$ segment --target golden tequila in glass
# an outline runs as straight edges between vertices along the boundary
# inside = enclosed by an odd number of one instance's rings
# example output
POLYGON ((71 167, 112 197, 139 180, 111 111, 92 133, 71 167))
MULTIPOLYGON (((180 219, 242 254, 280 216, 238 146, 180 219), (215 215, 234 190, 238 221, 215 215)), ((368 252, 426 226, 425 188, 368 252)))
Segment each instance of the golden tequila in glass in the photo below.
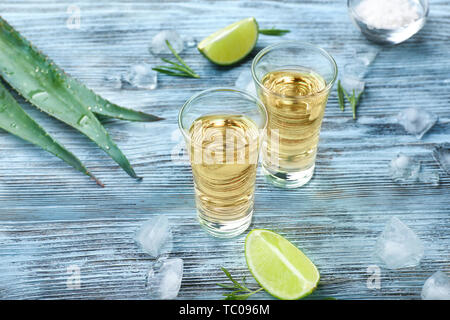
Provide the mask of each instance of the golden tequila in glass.
POLYGON ((256 56, 252 66, 252 72, 256 85, 259 97, 266 107, 268 114, 267 136, 263 148, 263 168, 267 178, 278 187, 293 188, 303 185, 309 181, 313 175, 321 125, 330 89, 335 80, 337 70, 333 59, 324 51, 311 45, 293 42, 286 42, 266 48, 256 56))
POLYGON ((259 143, 259 130, 256 124, 250 119, 244 116, 228 115, 209 115, 196 119, 191 127, 190 132, 191 145, 190 156, 196 195, 197 208, 202 218, 211 221, 236 221, 248 217, 253 210, 253 202, 259 143))
POLYGON ((247 94, 236 90, 222 89, 211 89, 188 101, 183 108, 180 114, 180 126, 185 136, 188 147, 194 182, 198 219, 201 225, 210 233, 219 237, 231 237, 239 234, 246 230, 251 222, 253 210, 255 185, 258 157, 264 129, 266 125, 267 115, 263 105, 253 97, 247 94))

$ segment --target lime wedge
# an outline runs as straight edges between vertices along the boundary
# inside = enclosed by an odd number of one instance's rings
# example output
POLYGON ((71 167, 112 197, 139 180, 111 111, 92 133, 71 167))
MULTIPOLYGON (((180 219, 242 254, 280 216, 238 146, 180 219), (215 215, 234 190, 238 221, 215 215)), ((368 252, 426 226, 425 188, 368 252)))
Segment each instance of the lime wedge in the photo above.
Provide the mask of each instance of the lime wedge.
POLYGON ((219 65, 230 65, 238 62, 247 56, 253 50, 258 38, 258 25, 254 17, 250 17, 234 23, 222 29, 217 31, 204 39, 197 46, 198 50, 208 59, 212 62, 219 65))
POLYGON ((258 283, 269 293, 277 298, 285 300, 293 300, 302 298, 312 293, 317 286, 320 278, 320 274, 315 265, 296 247, 290 242, 278 234, 268 230, 260 229, 254 229, 247 235, 245 243, 245 252, 248 268, 258 283))

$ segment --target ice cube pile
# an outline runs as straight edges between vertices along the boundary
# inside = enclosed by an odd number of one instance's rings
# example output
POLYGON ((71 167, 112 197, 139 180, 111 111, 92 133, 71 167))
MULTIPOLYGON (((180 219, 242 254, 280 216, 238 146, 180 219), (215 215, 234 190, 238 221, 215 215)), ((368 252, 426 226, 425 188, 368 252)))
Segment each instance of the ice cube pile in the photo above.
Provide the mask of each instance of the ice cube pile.
POLYGON ((147 286, 151 298, 156 299, 173 299, 177 297, 181 284, 183 273, 183 260, 179 258, 168 258, 166 257, 171 251, 173 247, 172 240, 172 233, 168 218, 163 215, 159 215, 144 222, 136 233, 135 240, 140 249, 154 258, 158 258, 149 270, 147 276, 147 286))
POLYGON ((176 31, 172 30, 164 30, 155 35, 152 40, 149 50, 152 54, 157 56, 171 54, 171 52, 166 43, 166 40, 170 42, 170 44, 176 53, 181 53, 184 49, 184 42, 180 35, 176 31))
POLYGON ((440 178, 438 173, 422 170, 420 162, 413 158, 402 153, 399 153, 395 158, 391 160, 389 167, 389 174, 392 179, 393 180, 398 183, 418 183, 416 182, 428 183, 436 185, 439 184, 439 180, 440 178))
POLYGON ((436 271, 432 276, 428 278, 424 284, 422 289, 421 296, 423 300, 450 300, 450 278, 445 273, 441 271, 436 271))
POLYGON ((393 217, 387 224, 385 228, 377 240, 375 248, 375 252, 380 259, 384 262, 387 268, 394 269, 417 266, 422 258, 424 253, 424 248, 422 242, 412 230, 396 217, 393 217))
POLYGON ((418 139, 422 139, 422 138, 436 123, 438 119, 438 116, 431 112, 427 111, 423 109, 413 108, 406 108, 400 112, 397 116, 397 120, 400 125, 402 125, 407 133, 415 135, 418 139))

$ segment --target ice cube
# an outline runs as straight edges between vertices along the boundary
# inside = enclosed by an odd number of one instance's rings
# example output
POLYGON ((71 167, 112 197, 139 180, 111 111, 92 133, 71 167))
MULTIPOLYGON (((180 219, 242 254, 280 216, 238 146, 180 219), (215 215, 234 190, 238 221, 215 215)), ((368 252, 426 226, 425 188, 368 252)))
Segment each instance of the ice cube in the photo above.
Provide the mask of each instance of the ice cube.
POLYGON ((348 63, 344 65, 343 73, 344 77, 349 77, 359 79, 363 79, 367 73, 368 72, 368 68, 363 63, 357 62, 353 62, 355 63, 348 63))
POLYGON ((430 277, 426 280, 424 284, 421 292, 421 296, 423 300, 450 300, 450 278, 445 273, 441 271, 437 271, 430 277))
POLYGON ((391 160, 389 168, 389 173, 391 178, 396 182, 415 182, 419 180, 419 175, 421 167, 420 163, 414 159, 400 152, 395 158, 391 160))
POLYGON ((112 87, 116 89, 121 89, 122 87, 122 80, 121 80, 123 76, 121 75, 109 76, 111 75, 106 75, 103 77, 103 81, 108 84, 107 85, 112 87))
POLYGON ((440 178, 439 174, 435 172, 426 171, 422 171, 419 173, 419 177, 418 180, 423 183, 427 183, 435 185, 439 185, 440 178))
POLYGON ((438 173, 426 170, 422 170, 420 162, 400 152, 395 158, 391 160, 389 167, 389 174, 392 179, 396 182, 401 183, 413 183, 417 182, 428 183, 438 185, 440 178, 438 173))
POLYGON ((435 159, 439 164, 442 169, 443 170, 448 174, 450 174, 450 144, 442 144, 437 146, 436 146, 433 151, 433 155, 435 159))
POLYGON ((251 70, 245 70, 241 71, 235 83, 235 87, 239 89, 247 92, 251 94, 256 95, 256 89, 251 72, 251 70))
POLYGON ((194 37, 190 36, 184 39, 184 44, 185 42, 186 47, 191 48, 195 47, 197 45, 197 41, 194 37))
POLYGON ((143 63, 143 64, 132 65, 126 74, 122 75, 121 80, 121 89, 143 89, 152 90, 157 87, 157 72, 153 70, 151 66, 143 63))
POLYGON ((177 297, 180 288, 183 275, 183 260, 179 258, 172 258, 170 259, 158 260, 149 271, 147 277, 147 285, 151 298, 156 299, 173 299, 177 297))
POLYGON ((391 269, 395 269, 407 267, 412 267, 418 265, 424 253, 424 250, 422 242, 414 232, 396 217, 393 217, 388 223, 383 231, 377 240, 375 248, 375 252, 386 265, 387 268, 391 269))
POLYGON ((341 78, 341 84, 342 86, 349 95, 352 95, 354 89, 356 95, 358 95, 364 90, 365 86, 365 82, 361 79, 350 75, 344 74, 341 78))
POLYGON ((354 56, 356 60, 362 62, 365 66, 369 66, 375 59, 380 51, 380 47, 371 45, 366 45, 368 46, 362 46, 354 49, 354 56))
POLYGON ((164 30, 155 35, 152 40, 151 45, 149 48, 150 52, 156 56, 168 54, 171 54, 171 50, 167 47, 166 40, 170 42, 170 44, 176 53, 181 53, 184 48, 184 41, 176 31, 172 30, 164 30))
POLYGON ((422 109, 414 108, 408 108, 403 110, 398 114, 397 119, 399 124, 403 126, 408 133, 413 134, 419 139, 421 139, 425 133, 431 129, 434 126, 438 119, 438 116, 431 112, 422 109))
POLYGON ((172 243, 172 233, 170 227, 169 222, 166 216, 160 215, 155 217, 144 222, 136 233, 135 240, 142 250, 153 257, 157 257, 162 254, 169 253, 171 252, 173 244, 172 243))

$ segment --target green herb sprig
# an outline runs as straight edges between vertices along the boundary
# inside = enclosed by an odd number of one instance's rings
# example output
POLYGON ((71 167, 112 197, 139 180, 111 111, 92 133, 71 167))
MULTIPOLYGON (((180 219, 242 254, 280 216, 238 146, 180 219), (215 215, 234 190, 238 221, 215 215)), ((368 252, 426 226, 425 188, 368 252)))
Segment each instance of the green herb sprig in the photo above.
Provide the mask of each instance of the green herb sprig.
POLYGON ((282 36, 290 32, 290 30, 282 29, 270 28, 272 29, 259 29, 259 33, 264 35, 273 36, 282 36))
POLYGON ((355 91, 354 88, 351 96, 347 95, 349 94, 344 90, 344 93, 347 99, 350 103, 352 109, 353 115, 353 119, 356 120, 356 111, 357 105, 359 101, 362 94, 362 92, 360 92, 357 96, 355 91))
POLYGON ((217 285, 223 288, 233 290, 232 292, 222 294, 225 296, 224 300, 246 300, 252 295, 264 289, 263 288, 259 288, 255 290, 250 289, 246 286, 245 281, 245 276, 242 280, 242 284, 238 283, 231 275, 228 270, 223 267, 220 268, 230 280, 233 284, 227 284, 217 283, 217 285))
POLYGON ((200 78, 200 76, 192 70, 176 52, 173 48, 168 40, 165 40, 166 44, 169 49, 178 61, 179 63, 170 60, 166 58, 160 58, 165 62, 170 64, 170 66, 157 66, 152 69, 158 72, 166 74, 172 76, 187 77, 196 78, 200 78))
POLYGON ((339 79, 337 87, 338 100, 341 111, 345 111, 345 106, 344 95, 349 102, 352 110, 353 115, 353 119, 356 120, 356 109, 363 91, 362 91, 358 94, 357 95, 355 89, 352 90, 352 94, 350 96, 348 93, 342 86, 339 79))
POLYGON ((338 100, 341 111, 344 111, 345 109, 344 91, 344 90, 341 84, 340 80, 338 80, 337 87, 338 100))

